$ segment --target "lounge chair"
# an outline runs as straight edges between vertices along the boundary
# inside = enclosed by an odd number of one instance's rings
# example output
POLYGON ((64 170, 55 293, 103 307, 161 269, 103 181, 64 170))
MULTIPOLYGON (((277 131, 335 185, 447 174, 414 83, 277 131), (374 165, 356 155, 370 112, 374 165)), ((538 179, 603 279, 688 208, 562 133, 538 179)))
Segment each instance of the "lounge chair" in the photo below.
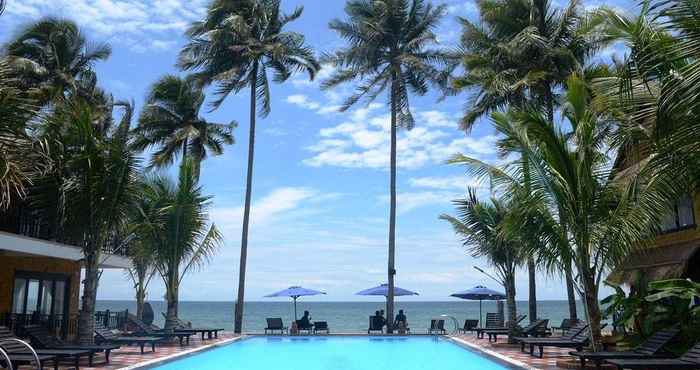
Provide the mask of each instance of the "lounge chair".
POLYGON ((313 327, 313 333, 315 334, 319 332, 324 332, 329 335, 329 330, 328 323, 325 321, 315 321, 313 327))
POLYGON ((302 324, 301 320, 296 320, 297 328, 298 332, 305 331, 308 333, 306 334, 310 334, 313 332, 314 326, 314 325, 310 323, 307 325, 302 325, 302 324))
POLYGON ((141 354, 144 354, 144 348, 147 344, 151 346, 152 352, 156 352, 156 344, 161 343, 164 338, 155 336, 118 336, 108 329, 107 329, 100 325, 96 325, 95 328, 96 339, 97 343, 106 343, 130 345, 136 345, 140 347, 141 354))
POLYGON ((379 331, 380 333, 384 333, 383 332, 384 323, 381 317, 375 316, 370 316, 369 319, 369 327, 367 331, 370 335, 372 331, 373 332, 379 331))
POLYGON ((675 337, 679 333, 679 329, 674 327, 669 329, 662 330, 657 332, 635 348, 629 351, 624 351, 612 352, 608 351, 602 352, 578 352, 574 351, 570 352, 571 355, 579 358, 581 363, 581 368, 585 368, 587 359, 595 363, 597 369, 601 369, 603 361, 615 359, 629 359, 642 360, 651 359, 655 357, 661 357, 660 353, 665 345, 675 337))
MULTIPOLYGON (((521 331, 524 337, 535 337, 542 336, 543 330, 547 326, 549 319, 539 319, 525 327, 521 331)), ((487 330, 483 332, 489 336, 489 342, 497 342, 498 335, 508 335, 510 329, 504 328, 498 329, 487 330)))
POLYGON ((119 347, 121 346, 112 344, 88 345, 82 345, 67 343, 53 336, 45 327, 37 325, 32 325, 23 327, 23 331, 26 336, 30 338, 32 344, 41 349, 61 349, 84 350, 93 352, 90 358, 89 366, 93 366, 93 358, 96 353, 104 353, 105 359, 105 364, 109 364, 110 351, 121 348, 119 347))
POLYGON ((552 346, 550 347, 573 348, 580 352, 588 343, 589 339, 586 330, 588 324, 581 322, 571 327, 571 329, 566 334, 559 337, 534 338, 528 337, 516 337, 514 340, 521 343, 521 351, 525 352, 525 346, 528 345, 530 355, 534 355, 534 349, 535 347, 539 348, 539 357, 543 358, 543 347, 552 346))
POLYGON ((135 334, 139 336, 143 336, 160 337, 166 339, 170 339, 177 338, 181 346, 185 343, 189 345, 191 336, 197 334, 191 330, 183 330, 175 329, 169 332, 164 329, 158 328, 154 329, 151 325, 148 325, 134 316, 130 315, 128 320, 137 327, 135 334))
POLYGON ((557 330, 561 332, 562 335, 574 325, 580 321, 581 320, 575 319, 566 318, 564 319, 563 319, 560 325, 555 327, 554 325, 551 330, 557 330))
POLYGON ((484 327, 480 327, 475 329, 477 338, 483 338, 484 331, 494 329, 501 329, 505 328, 503 318, 497 313, 487 313, 486 318, 486 324, 484 327))
POLYGON ((479 320, 470 319, 466 319, 462 328, 457 328, 458 332, 466 334, 468 332, 472 332, 476 330, 478 328, 479 320))
POLYGON ((666 370, 693 370, 700 369, 700 342, 698 342, 685 353, 681 357, 668 359, 653 358, 643 359, 617 359, 605 360, 605 362, 616 366, 619 369, 643 369, 666 370))
POLYGON ((439 334, 446 334, 446 331, 444 327, 445 320, 441 319, 432 319, 431 322, 430 327, 428 331, 428 334, 438 333, 439 334))
MULTIPOLYGON (((91 362, 92 351, 67 349, 52 349, 35 349, 36 354, 40 356, 52 356, 56 362, 64 362, 69 363, 74 366, 75 369, 78 370, 80 365, 80 359, 83 357, 88 357, 91 362)), ((9 355, 25 355, 33 357, 32 351, 23 344, 19 342, 8 340, 9 339, 18 339, 7 327, 0 327, 0 342, 2 342, 2 347, 9 355)))
MULTIPOLYGON (((179 318, 175 318, 176 323, 177 325, 175 329, 176 331, 191 332, 197 334, 197 333, 201 334, 201 340, 209 339, 218 338, 218 332, 226 330, 222 328, 196 327, 192 327, 191 324, 186 322, 179 318)), ((161 313, 164 318, 168 318, 165 313, 161 313)))
MULTIPOLYGON (((36 362, 37 358, 33 355, 29 355, 8 353, 12 368, 16 369, 20 366, 26 365, 29 366, 37 366, 36 362)), ((39 368, 43 369, 47 366, 47 362, 53 363, 54 367, 53 366, 54 370, 59 370, 59 365, 56 356, 42 355, 38 355, 39 364, 38 365, 39 368)), ((0 355, 0 367, 5 368, 9 368, 6 357, 0 355)))
POLYGON ((265 334, 268 334, 268 332, 274 334, 275 331, 279 330, 280 334, 284 334, 288 329, 284 326, 283 321, 281 318, 266 318, 267 323, 267 327, 264 330, 265 334))

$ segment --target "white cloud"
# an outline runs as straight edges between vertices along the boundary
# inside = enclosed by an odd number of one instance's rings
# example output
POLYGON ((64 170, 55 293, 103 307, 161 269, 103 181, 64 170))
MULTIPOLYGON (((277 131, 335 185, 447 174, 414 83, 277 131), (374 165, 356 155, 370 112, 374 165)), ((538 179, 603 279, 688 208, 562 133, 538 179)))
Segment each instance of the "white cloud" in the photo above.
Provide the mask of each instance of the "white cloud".
POLYGON ((294 94, 296 95, 291 95, 286 98, 286 101, 291 104, 296 105, 302 108, 310 110, 316 110, 320 108, 320 104, 316 102, 309 99, 306 95, 300 94, 294 94))
POLYGON ((183 32, 191 22, 200 18, 205 13, 207 0, 156 0, 151 3, 134 0, 17 0, 8 2, 7 12, 10 22, 14 22, 13 26, 45 16, 67 17, 74 20, 84 29, 91 31, 93 41, 105 40, 111 43, 122 43, 137 50, 142 50, 149 47, 161 50, 171 49, 183 32), (158 41, 150 42, 144 41, 155 37, 158 41), (132 42, 137 38, 139 42, 132 42))
MULTIPOLYGON (((436 205, 441 205, 445 206, 449 205, 452 200, 456 198, 454 194, 447 192, 424 191, 422 192, 402 192, 397 194, 397 211, 400 213, 406 213, 422 207, 436 205)), ((389 203, 389 197, 384 195, 379 198, 384 203, 389 203)))
MULTIPOLYGON (((332 166, 351 168, 369 168, 386 169, 389 163, 389 137, 390 119, 386 113, 376 114, 384 105, 373 103, 365 107, 354 110, 344 115, 347 120, 337 125, 320 129, 319 134, 320 139, 318 143, 306 148, 314 155, 302 161, 307 165, 315 167, 332 166)), ((415 112, 417 127, 410 131, 400 130, 397 143, 397 165, 402 168, 417 169, 429 164, 440 163, 458 153, 463 153, 480 159, 495 154, 495 136, 488 135, 477 138, 460 136, 453 138, 454 134, 440 129, 444 127, 457 127, 447 113, 435 110, 415 112)), ((307 104, 304 100, 297 104, 307 104)))
POLYGON ((464 175, 456 175, 458 176, 434 177, 418 177, 409 179, 409 184, 413 187, 434 189, 441 190, 465 190, 467 186, 472 187, 476 187, 482 185, 477 181, 464 175))
MULTIPOLYGON (((270 223, 287 213, 297 209, 305 202, 318 194, 317 190, 301 187, 283 187, 275 189, 265 196, 259 199, 253 201, 251 212, 251 223, 258 224, 263 224, 270 223)), ((232 227, 240 227, 243 215, 243 206, 229 208, 215 208, 211 213, 212 219, 219 225, 224 225, 232 227)))

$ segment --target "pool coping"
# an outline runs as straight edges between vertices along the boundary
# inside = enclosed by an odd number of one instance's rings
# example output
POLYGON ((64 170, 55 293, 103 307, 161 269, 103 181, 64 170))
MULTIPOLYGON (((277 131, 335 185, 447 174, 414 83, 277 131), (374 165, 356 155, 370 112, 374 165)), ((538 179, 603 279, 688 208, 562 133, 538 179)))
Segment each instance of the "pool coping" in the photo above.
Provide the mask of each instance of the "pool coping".
MULTIPOLYGON (((540 369, 516 360, 504 355, 468 342, 462 339, 447 335, 412 334, 410 335, 374 335, 346 333, 336 333, 338 334, 315 335, 302 335, 294 336, 284 335, 280 337, 302 338, 306 337, 310 338, 329 337, 385 337, 389 338, 432 337, 441 337, 466 350, 469 350, 483 354, 497 362, 504 363, 522 370, 540 370, 540 369)), ((125 370, 148 369, 163 365, 170 362, 195 355, 201 352, 209 350, 249 338, 260 337, 272 337, 276 335, 244 334, 240 336, 223 340, 219 342, 210 344, 176 353, 162 357, 149 360, 117 369, 118 370, 125 370)))

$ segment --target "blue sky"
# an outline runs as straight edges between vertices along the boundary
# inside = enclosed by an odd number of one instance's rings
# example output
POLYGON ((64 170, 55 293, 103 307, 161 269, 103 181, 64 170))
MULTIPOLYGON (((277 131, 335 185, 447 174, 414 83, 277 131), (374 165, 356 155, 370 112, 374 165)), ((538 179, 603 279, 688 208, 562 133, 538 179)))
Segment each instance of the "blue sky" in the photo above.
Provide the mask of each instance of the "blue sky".
MULTIPOLYGON (((388 111, 384 100, 340 114, 335 109, 350 87, 322 93, 317 81, 311 82, 299 74, 283 85, 272 86, 272 113, 258 123, 246 295, 248 300, 260 300, 267 293, 297 284, 327 291, 328 295, 316 299, 331 301, 365 300, 352 293, 385 281, 388 207, 388 111)), ((480 284, 497 285, 472 268, 473 264, 489 270, 485 261, 472 258, 446 223, 437 219, 441 213, 452 212, 450 201, 464 194, 467 185, 478 186, 460 168, 443 164, 452 154, 461 153, 494 162, 494 133, 487 122, 480 122, 468 136, 456 127, 467 95, 437 101, 438 94, 432 93, 424 97, 411 97, 417 128, 399 133, 398 162, 397 285, 421 292, 420 300, 447 300, 450 293, 480 284)), ((92 42, 109 42, 113 48, 111 59, 96 66, 100 84, 118 98, 134 99, 139 109, 150 84, 165 73, 179 73, 174 66, 186 25, 202 16, 208 0, 10 0, 0 21, 0 41, 5 42, 21 24, 47 14, 75 19, 92 42)), ((225 154, 203 162, 202 179, 205 192, 215 196, 210 216, 225 235, 225 244, 211 264, 186 278, 179 292, 182 300, 233 300, 236 291, 248 129, 248 95, 231 96, 218 111, 202 113, 209 121, 220 122, 238 121, 235 145, 226 148, 225 154)), ((305 7, 303 16, 289 28, 302 33, 318 52, 330 51, 343 44, 326 26, 332 18, 343 17, 343 0, 284 0, 284 7, 289 10, 300 4, 305 7)), ((475 18, 477 9, 472 1, 445 1, 449 12, 437 33, 441 44, 453 45, 460 35, 455 16, 475 18)), ((134 289, 121 271, 106 271, 101 279, 100 299, 132 299, 134 289)), ((566 291, 559 277, 538 275, 538 298, 543 299, 564 299, 566 291)), ((517 298, 527 299, 527 274, 522 270, 517 278, 517 298)), ((154 278, 148 298, 161 299, 164 290, 159 278, 154 278)), ((326 78, 332 71, 326 66, 317 77, 326 78)), ((600 4, 585 2, 587 8, 600 4)))

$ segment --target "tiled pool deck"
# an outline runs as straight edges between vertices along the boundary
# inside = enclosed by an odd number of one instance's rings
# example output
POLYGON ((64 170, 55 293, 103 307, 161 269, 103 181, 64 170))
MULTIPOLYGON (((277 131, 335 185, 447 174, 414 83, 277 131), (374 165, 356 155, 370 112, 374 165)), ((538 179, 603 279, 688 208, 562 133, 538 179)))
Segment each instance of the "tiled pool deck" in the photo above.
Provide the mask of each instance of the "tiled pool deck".
MULTIPOLYGON (((117 350, 112 352, 108 366, 102 363, 104 359, 101 354, 96 357, 94 367, 89 367, 86 360, 81 366, 80 370, 108 370, 127 369, 163 360, 174 355, 188 353, 206 349, 211 346, 234 340, 237 336, 232 333, 220 333, 218 339, 203 340, 193 338, 189 346, 180 346, 176 343, 160 344, 155 352, 147 352, 141 355, 138 347, 132 347, 124 346, 117 350)), ((477 339, 474 334, 458 335, 451 337, 464 345, 476 347, 498 357, 514 360, 531 370, 563 370, 555 365, 558 360, 570 358, 568 354, 569 349, 546 348, 544 358, 540 359, 521 352, 518 346, 510 346, 500 343, 495 345, 486 339, 477 339)), ((62 370, 70 368, 61 367, 62 370)))

